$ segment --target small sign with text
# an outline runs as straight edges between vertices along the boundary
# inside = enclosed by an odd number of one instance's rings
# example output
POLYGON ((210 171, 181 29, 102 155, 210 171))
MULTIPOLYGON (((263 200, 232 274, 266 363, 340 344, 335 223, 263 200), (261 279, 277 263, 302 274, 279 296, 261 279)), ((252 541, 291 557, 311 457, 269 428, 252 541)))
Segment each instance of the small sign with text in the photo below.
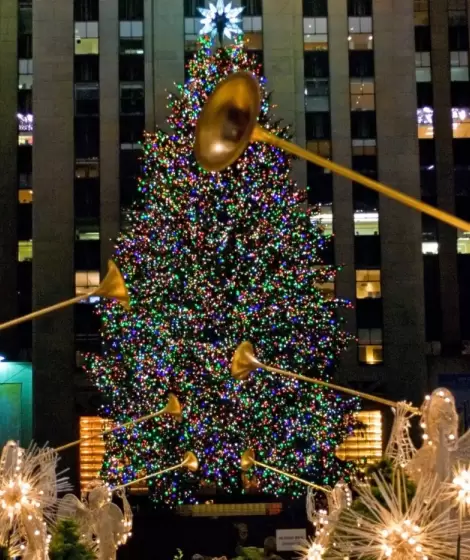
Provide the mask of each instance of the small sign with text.
POLYGON ((276 546, 278 552, 287 551, 292 551, 297 550, 297 548, 305 543, 307 537, 306 533, 306 529, 280 529, 276 531, 276 546))

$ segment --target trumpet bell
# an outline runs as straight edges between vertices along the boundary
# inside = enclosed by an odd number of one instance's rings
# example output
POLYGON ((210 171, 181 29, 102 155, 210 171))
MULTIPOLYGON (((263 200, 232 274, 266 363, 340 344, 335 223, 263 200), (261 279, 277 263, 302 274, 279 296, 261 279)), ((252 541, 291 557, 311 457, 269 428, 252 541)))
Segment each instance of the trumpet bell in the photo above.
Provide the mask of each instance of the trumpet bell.
POLYGON ((182 466, 183 466, 187 469, 192 472, 196 472, 197 471, 199 467, 199 463, 197 458, 195 454, 194 453, 189 451, 185 453, 182 466))
POLYGON ((251 74, 242 72, 232 75, 218 85, 205 104, 197 123, 194 149, 196 158, 199 164, 208 171, 217 172, 224 169, 236 161, 245 150, 250 142, 260 110, 260 89, 257 81, 251 74))
POLYGON ((172 393, 169 394, 168 402, 163 411, 165 415, 168 414, 174 416, 177 421, 182 421, 182 408, 180 403, 177 397, 172 393))
POLYGON ((118 301, 125 310, 129 309, 130 298, 121 272, 113 261, 109 260, 108 263, 108 271, 105 277, 97 289, 93 291, 91 295, 99 296, 118 301))
POLYGON ((246 341, 240 344, 235 351, 231 366, 231 373, 234 378, 240 381, 244 381, 258 368, 254 356, 254 350, 253 346, 250 342, 246 341))
POLYGON ((252 449, 248 449, 242 454, 241 459, 241 467, 242 471, 246 472, 247 471, 254 466, 255 462, 255 454, 253 450, 252 449))

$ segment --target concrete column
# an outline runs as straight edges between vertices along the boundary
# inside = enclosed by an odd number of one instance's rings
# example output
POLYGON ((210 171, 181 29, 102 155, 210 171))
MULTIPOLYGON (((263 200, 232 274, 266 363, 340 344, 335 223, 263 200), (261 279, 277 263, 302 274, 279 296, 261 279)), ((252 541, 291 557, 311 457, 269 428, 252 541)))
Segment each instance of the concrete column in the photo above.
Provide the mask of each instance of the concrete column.
MULTIPOLYGON (((17 206, 18 202, 17 185, 17 121, 16 116, 18 109, 17 97, 18 93, 18 73, 17 44, 18 22, 18 0, 1 0, 0 5, 0 121, 2 125, 2 132, 0 136, 0 206, 2 210, 2 217, 0 221, 0 294, 2 294, 2 302, 0 306, 0 322, 17 317, 17 254, 18 250, 17 229, 17 206)), ((14 358, 14 354, 17 347, 17 331, 12 330, 3 332, 0 339, 0 353, 4 352, 14 358)))
POLYGON ((119 124, 120 102, 119 77, 119 31, 118 4, 114 2, 101 2, 100 7, 99 21, 100 65, 100 243, 102 276, 105 272, 107 267, 107 261, 113 253, 114 243, 120 228, 120 192, 119 169, 119 124))
MULTIPOLYGON (((332 134, 332 157, 335 162, 351 168, 351 130, 349 60, 347 3, 330 0, 328 7, 328 29, 329 43, 331 126, 332 134)), ((354 253, 354 215, 352 183, 338 175, 333 175, 333 228, 335 236, 335 263, 344 266, 342 272, 338 274, 336 282, 336 292, 338 296, 355 302, 356 294, 356 288, 354 253)), ((349 350, 343 354, 341 362, 341 369, 346 373, 357 367, 357 349, 356 344, 351 344, 349 350)), ((344 312, 346 330, 354 335, 356 334, 356 317, 355 310, 349 310, 344 312)))
MULTIPOLYGON (((265 0, 263 6, 264 69, 265 76, 268 80, 267 88, 273 91, 273 102, 277 105, 276 116, 283 119, 285 123, 293 126, 294 137, 293 141, 305 147, 305 102, 304 90, 305 86, 304 67, 303 32, 303 9, 302 0, 285 0, 281 2, 275 2, 271 0, 265 0)), ((302 189, 306 187, 306 164, 302 161, 296 161, 294 165, 294 178, 302 189)))
MULTIPOLYGON (((452 132, 451 100, 450 89, 450 60, 448 40, 448 15, 447 2, 430 2, 430 21, 432 41, 431 63, 434 111, 434 130, 436 163, 437 206, 451 214, 455 214, 455 198, 452 132)), ((457 230, 439 222, 438 226, 440 286, 442 317, 442 336, 441 341, 444 352, 459 353, 461 347, 458 273, 457 268, 457 230)))
MULTIPOLYGON (((423 281, 423 260, 421 252, 421 218, 420 214, 381 195, 380 200, 380 224, 382 267, 382 285, 384 320, 384 357, 389 383, 389 396, 398 399, 404 398, 420 403, 427 383, 427 372, 425 354, 425 335, 423 281)), ((413 4, 409 2, 397 2, 393 0, 376 0, 373 7, 373 32, 374 36, 378 160, 379 180, 419 199, 420 193, 419 162, 416 117, 416 96, 413 4)))
MULTIPOLYGON (((33 148, 33 181, 34 189, 33 222, 34 255, 33 260, 33 308, 36 309, 74 297, 74 204, 73 199, 74 177, 74 130, 73 74, 74 36, 73 3, 60 0, 35 0, 33 4, 33 63, 34 77, 33 102, 35 117, 35 140, 33 148)), ((34 433, 34 438, 41 444, 47 441, 54 446, 76 439, 77 424, 75 414, 73 376, 75 368, 73 306, 33 322, 34 433)), ((75 467, 75 451, 64 456, 61 466, 75 467)))
POLYGON ((157 125, 167 129, 165 120, 168 113, 167 107, 167 96, 169 91, 175 91, 174 83, 182 83, 184 79, 184 9, 183 0, 174 0, 170 3, 166 0, 144 0, 145 14, 145 53, 146 75, 146 109, 147 114, 146 123, 147 129, 151 132, 157 125))

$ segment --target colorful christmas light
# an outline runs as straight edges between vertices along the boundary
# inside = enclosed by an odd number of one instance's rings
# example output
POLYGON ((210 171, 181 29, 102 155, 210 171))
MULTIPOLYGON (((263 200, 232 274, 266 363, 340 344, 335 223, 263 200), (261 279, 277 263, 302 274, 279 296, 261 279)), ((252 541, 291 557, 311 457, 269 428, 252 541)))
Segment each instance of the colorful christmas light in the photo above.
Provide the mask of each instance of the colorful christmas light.
MULTIPOLYGON (((208 95, 222 78, 238 69, 253 72, 265 86, 259 67, 243 49, 242 42, 214 52, 211 40, 203 37, 199 49, 189 64, 189 81, 169 98, 171 134, 161 131, 145 136, 142 178, 138 180, 142 202, 129 213, 130 228, 119 237, 114 258, 123 273, 131 295, 131 310, 126 312, 110 301, 101 305, 103 351, 90 359, 89 367, 106 401, 102 414, 120 423, 162 407, 170 391, 176 393, 183 407, 183 422, 165 417, 107 435, 103 476, 112 484, 121 484, 171 465, 190 448, 202 461, 199 473, 176 471, 153 481, 150 489, 158 501, 173 504, 194 501, 201 483, 213 483, 224 492, 241 490, 240 453, 252 447, 261 460, 322 485, 333 485, 345 472, 345 465, 335 457, 335 449, 352 430, 357 401, 317 388, 307 391, 296 382, 263 373, 243 385, 230 377, 230 359, 241 340, 254 341, 260 359, 303 374, 329 379, 348 340, 337 311, 350 303, 326 297, 318 286, 333 279, 337 270, 321 265, 321 253, 328 241, 312 218, 316 211, 306 206, 290 177, 290 157, 274 147, 253 143, 237 163, 221 174, 207 173, 197 165, 192 151, 197 117, 208 95)), ((301 496, 305 487, 265 470, 258 471, 260 490, 278 495, 301 496)), ((265 92, 259 122, 276 134, 288 138, 291 130, 272 117, 269 95, 265 92)))

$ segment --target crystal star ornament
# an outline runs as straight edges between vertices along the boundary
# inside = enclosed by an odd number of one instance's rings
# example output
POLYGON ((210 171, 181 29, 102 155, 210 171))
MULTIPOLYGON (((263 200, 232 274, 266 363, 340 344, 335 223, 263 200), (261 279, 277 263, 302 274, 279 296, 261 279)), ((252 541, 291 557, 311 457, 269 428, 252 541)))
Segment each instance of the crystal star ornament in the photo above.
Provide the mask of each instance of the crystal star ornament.
POLYGON ((201 35, 210 35, 213 39, 217 34, 221 37, 224 36, 230 40, 232 36, 242 34, 242 30, 240 26, 241 20, 240 15, 244 9, 243 7, 232 7, 232 1, 225 5, 224 0, 217 0, 216 4, 210 3, 208 8, 197 8, 203 17, 201 21, 203 26, 200 32, 201 35))

